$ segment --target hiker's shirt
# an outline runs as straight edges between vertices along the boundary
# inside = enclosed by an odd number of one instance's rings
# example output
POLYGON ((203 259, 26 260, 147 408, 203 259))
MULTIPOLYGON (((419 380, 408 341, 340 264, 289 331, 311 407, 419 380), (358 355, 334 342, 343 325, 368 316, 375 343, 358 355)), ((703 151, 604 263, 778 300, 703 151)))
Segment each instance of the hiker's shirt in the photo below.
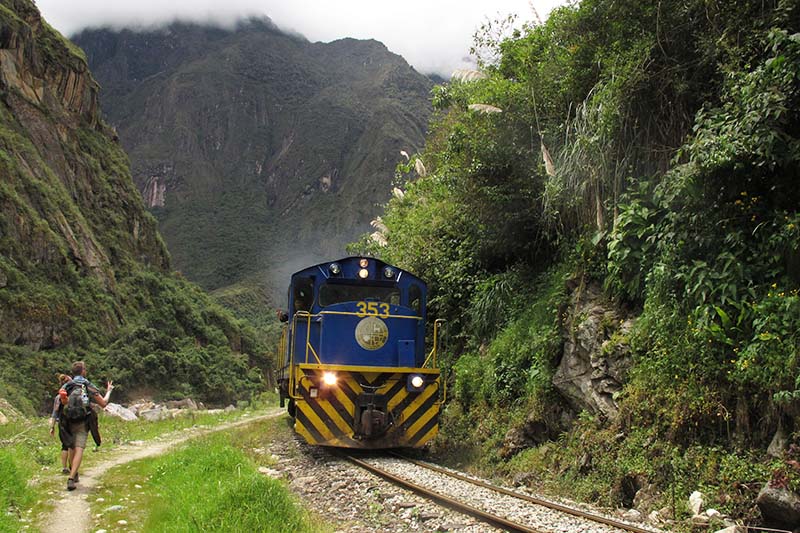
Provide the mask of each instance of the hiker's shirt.
POLYGON ((56 394, 54 400, 53 409, 51 414, 51 418, 56 422, 59 422, 61 409, 62 404, 61 403, 60 395, 56 394))

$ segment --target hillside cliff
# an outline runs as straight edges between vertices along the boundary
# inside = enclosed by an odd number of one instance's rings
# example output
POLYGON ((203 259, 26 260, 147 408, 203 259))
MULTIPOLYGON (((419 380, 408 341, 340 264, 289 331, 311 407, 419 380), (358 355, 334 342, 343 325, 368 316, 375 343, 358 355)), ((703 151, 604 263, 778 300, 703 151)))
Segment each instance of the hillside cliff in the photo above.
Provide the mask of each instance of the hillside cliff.
MULTIPOLYGON (((233 31, 183 24, 147 32, 91 30, 76 36, 104 90, 101 106, 130 154, 134 180, 157 218, 176 265, 186 276, 211 289, 229 286, 249 277, 263 282, 288 261, 300 263, 342 254, 344 245, 366 230, 378 204, 388 201, 393 173, 400 151, 421 148, 429 112, 428 94, 432 83, 379 42, 345 39, 329 43, 315 43, 278 31, 267 19, 243 22, 233 31)), ((282 295, 287 269, 281 267, 274 284, 282 295)))
MULTIPOLYGON (((130 177, 128 161, 112 130, 101 120, 98 103, 99 85, 91 76, 83 53, 49 26, 29 0, 1 0, 0 5, 0 324, 0 368, 22 375, 18 382, 0 385, 0 393, 29 407, 44 400, 48 383, 57 372, 64 372, 70 359, 87 358, 96 371, 106 371, 116 379, 128 378, 121 392, 133 393, 138 381, 160 379, 164 390, 185 382, 158 375, 165 370, 163 361, 180 351, 180 344, 217 347, 220 365, 242 351, 242 329, 195 288, 169 274, 170 262, 165 246, 130 177), (138 355, 152 357, 150 368, 131 352, 133 338, 139 339, 138 355), (157 350, 148 337, 170 336, 157 350), (126 349, 131 358, 124 363, 126 349)), ((247 366, 236 369, 237 376, 247 373, 247 366)))

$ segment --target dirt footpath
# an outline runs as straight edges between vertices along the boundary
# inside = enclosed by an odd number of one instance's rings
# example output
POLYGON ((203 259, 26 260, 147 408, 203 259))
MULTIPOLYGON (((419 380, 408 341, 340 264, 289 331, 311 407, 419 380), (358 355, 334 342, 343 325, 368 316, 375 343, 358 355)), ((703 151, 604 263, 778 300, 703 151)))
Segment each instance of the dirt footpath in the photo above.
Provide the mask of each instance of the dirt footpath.
MULTIPOLYGON (((80 480, 75 491, 69 492, 65 489, 59 500, 55 502, 55 508, 46 518, 41 527, 43 533, 84 533, 90 531, 92 523, 88 498, 105 472, 112 468, 125 463, 162 454, 172 447, 197 437, 260 421, 278 417, 286 412, 282 409, 274 409, 263 415, 249 417, 210 428, 189 432, 161 441, 136 446, 132 445, 121 446, 114 450, 112 457, 80 473, 80 480)), ((64 488, 66 485, 66 478, 64 478, 64 488)))

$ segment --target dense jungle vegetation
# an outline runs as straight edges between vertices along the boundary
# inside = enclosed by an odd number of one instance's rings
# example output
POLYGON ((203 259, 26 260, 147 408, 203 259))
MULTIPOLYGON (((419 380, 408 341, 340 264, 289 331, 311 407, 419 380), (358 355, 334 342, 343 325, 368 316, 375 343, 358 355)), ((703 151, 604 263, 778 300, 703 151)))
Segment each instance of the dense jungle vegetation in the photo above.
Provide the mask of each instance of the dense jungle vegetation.
MULTIPOLYGON (((445 366, 451 373, 451 402, 446 411, 443 447, 479 452, 483 464, 610 505, 624 504, 627 484, 643 479, 659 488, 654 508, 685 498, 698 487, 711 494, 713 506, 737 518, 758 519, 753 500, 759 485, 771 479, 783 487, 800 488, 800 475, 791 465, 800 444, 800 371, 800 212, 800 12, 796 1, 737 2, 720 0, 585 0, 553 11, 549 19, 513 30, 512 18, 488 23, 476 35, 474 50, 481 72, 433 89, 435 113, 425 150, 397 169, 397 190, 377 225, 380 235, 353 245, 417 273, 431 283, 433 314, 448 320, 449 342, 445 366), (600 283, 607 298, 636 318, 634 329, 614 341, 627 346, 634 358, 625 386, 615 397, 620 413, 614 420, 592 412, 577 413, 564 433, 551 408, 560 401, 551 383, 565 334, 561 310, 574 289, 600 283), (510 457, 500 451, 507 430, 533 421, 555 434, 550 440, 510 457), (764 452, 778 429, 788 438, 788 461, 767 458, 764 452)), ((685 517, 684 503, 672 509, 685 517)))

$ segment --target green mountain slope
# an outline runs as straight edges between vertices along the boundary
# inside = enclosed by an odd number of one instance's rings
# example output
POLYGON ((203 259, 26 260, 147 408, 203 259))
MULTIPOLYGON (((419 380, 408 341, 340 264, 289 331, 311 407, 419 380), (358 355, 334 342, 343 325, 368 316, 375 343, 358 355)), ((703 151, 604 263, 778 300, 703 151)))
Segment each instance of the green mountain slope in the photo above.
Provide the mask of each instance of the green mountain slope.
POLYGON ((329 43, 315 43, 277 31, 268 20, 251 20, 230 31, 184 24, 147 32, 95 30, 83 32, 74 39, 86 51, 90 66, 104 88, 102 107, 131 157, 133 178, 156 217, 178 269, 208 289, 221 289, 229 295, 254 284, 270 287, 269 296, 282 295, 287 275, 294 266, 342 254, 344 245, 366 230, 379 205, 388 201, 394 169, 401 150, 413 151, 421 146, 429 113, 428 93, 433 84, 379 42, 345 39, 329 43))
POLYGON ((252 365, 266 366, 251 334, 196 287, 171 273, 168 253, 131 179, 127 158, 111 129, 99 118, 98 85, 90 74, 83 53, 44 22, 32 2, 25 0, 3 0, 0 4, 0 320, 0 368, 5 376, 17 376, 0 384, 0 394, 27 409, 43 407, 56 384, 55 374, 67 371, 70 360, 86 358, 98 382, 103 376, 120 382, 119 394, 193 394, 215 401, 228 401, 256 389, 261 375, 252 365))

